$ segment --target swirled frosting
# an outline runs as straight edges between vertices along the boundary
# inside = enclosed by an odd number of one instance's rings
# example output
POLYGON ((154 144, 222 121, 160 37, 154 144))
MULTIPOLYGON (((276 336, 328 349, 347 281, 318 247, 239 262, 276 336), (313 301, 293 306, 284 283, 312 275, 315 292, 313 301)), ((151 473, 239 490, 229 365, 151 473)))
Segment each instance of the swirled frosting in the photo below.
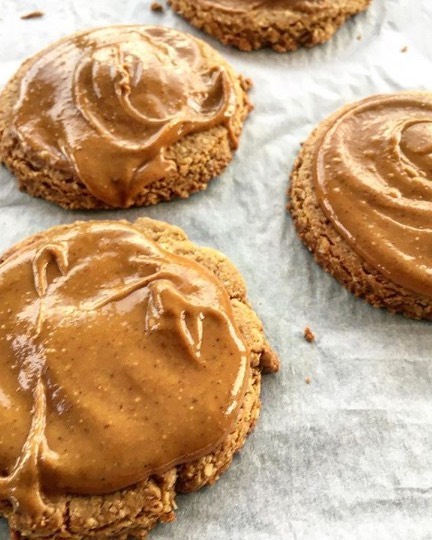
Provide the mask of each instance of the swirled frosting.
POLYGON ((374 96, 344 108, 327 122, 316 149, 314 165, 314 177, 318 198, 325 214, 339 233, 359 255, 393 282, 413 292, 432 297, 432 94, 424 92, 406 92, 374 96))
POLYGON ((248 379, 249 355, 234 321, 229 297, 221 284, 202 266, 188 259, 168 253, 125 222, 101 222, 76 224, 48 231, 40 238, 19 248, 0 266, 0 500, 9 500, 22 512, 36 514, 44 512, 43 494, 105 494, 134 484, 152 475, 211 452, 233 427, 248 379))
POLYGON ((205 130, 218 125, 226 125, 230 132, 232 144, 236 144, 231 124, 237 105, 237 99, 233 75, 221 58, 204 43, 186 34, 168 28, 139 26, 114 26, 84 32, 59 41, 27 63, 21 83, 20 94, 11 123, 11 129, 31 152, 56 167, 73 172, 100 201, 116 207, 127 207, 144 186, 168 176, 175 170, 175 164, 164 158, 165 149, 189 133, 205 130))

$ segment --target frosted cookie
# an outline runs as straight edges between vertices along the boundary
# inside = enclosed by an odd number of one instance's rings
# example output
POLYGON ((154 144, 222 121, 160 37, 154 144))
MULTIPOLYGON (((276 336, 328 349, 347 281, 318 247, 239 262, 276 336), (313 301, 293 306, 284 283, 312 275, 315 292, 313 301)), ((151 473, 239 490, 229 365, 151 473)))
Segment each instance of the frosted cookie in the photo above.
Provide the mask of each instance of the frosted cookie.
POLYGON ((303 146, 292 172, 289 206, 299 235, 319 264, 355 295, 364 298, 374 306, 387 308, 390 312, 400 312, 410 317, 432 319, 432 232, 430 226, 432 218, 432 92, 404 92, 371 97, 343 108, 318 126, 303 146))
POLYGON ((215 482, 244 443, 259 416, 261 371, 277 372, 279 362, 265 339, 261 323, 247 303, 245 285, 239 273, 223 255, 211 249, 194 246, 179 228, 148 219, 140 219, 134 224, 108 221, 88 222, 56 227, 26 240, 2 256, 0 268, 0 431, 8 437, 0 437, 0 511, 9 521, 10 529, 20 538, 143 538, 156 523, 174 520, 175 493, 193 491, 215 482))
POLYGON ((206 188, 209 181, 221 173, 233 157, 244 121, 251 108, 247 95, 249 83, 240 76, 207 44, 188 35, 168 28, 140 26, 113 26, 78 33, 57 42, 25 62, 0 94, 0 159, 18 179, 20 188, 31 195, 43 198, 70 209, 119 208, 149 205, 179 197, 184 198, 195 192, 206 188))
POLYGON ((366 9, 372 0, 168 0, 171 7, 196 27, 219 39, 222 43, 233 46, 245 51, 249 51, 266 47, 270 47, 279 52, 293 51, 301 47, 310 47, 327 42, 348 18, 366 9))

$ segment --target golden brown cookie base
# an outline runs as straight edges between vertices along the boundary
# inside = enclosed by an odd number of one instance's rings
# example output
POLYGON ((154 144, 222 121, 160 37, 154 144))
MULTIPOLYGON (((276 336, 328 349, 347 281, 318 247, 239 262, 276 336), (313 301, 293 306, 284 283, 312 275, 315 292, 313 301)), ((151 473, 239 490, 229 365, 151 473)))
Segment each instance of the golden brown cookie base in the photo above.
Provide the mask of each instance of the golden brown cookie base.
MULTIPOLYGON (((28 152, 17 137, 10 133, 8 129, 13 108, 18 95, 20 82, 27 69, 27 61, 9 82, 0 95, 0 160, 18 180, 20 189, 32 196, 45 199, 67 209, 108 209, 112 208, 92 195, 83 182, 72 173, 52 166, 37 156, 28 152)), ((165 157, 175 165, 175 172, 165 179, 157 181, 144 187, 131 203, 130 207, 148 206, 178 198, 186 198, 198 191, 204 190, 212 179, 220 175, 233 158, 234 151, 230 134, 226 126, 217 126, 206 131, 190 134, 165 150, 165 157)), ((233 131, 232 135, 236 138, 240 136, 244 122, 252 107, 248 98, 247 93, 251 85, 250 81, 232 74, 236 81, 236 92, 239 97, 232 125, 233 131)))
POLYGON ((432 299, 407 290, 392 282, 356 254, 334 228, 323 212, 316 195, 312 173, 314 152, 319 139, 332 123, 334 117, 330 117, 319 125, 304 144, 295 163, 292 173, 289 193, 290 201, 288 205, 298 234, 317 262, 354 295, 365 299, 373 306, 377 308, 384 308, 393 313, 401 313, 411 318, 418 319, 432 319, 432 299))
POLYGON ((170 6, 194 26, 213 36, 226 45, 230 45, 244 51, 250 51, 267 47, 271 47, 278 52, 294 51, 301 47, 311 47, 324 43, 329 40, 348 18, 359 13, 367 8, 372 0, 329 0, 327 8, 319 8, 316 13, 298 13, 287 10, 283 12, 264 8, 243 14, 231 13, 212 7, 205 6, 198 1, 192 0, 167 0, 170 6))
MULTIPOLYGON (((251 369, 248 389, 235 426, 232 431, 214 452, 198 460, 169 470, 166 474, 153 477, 130 488, 109 495, 94 497, 67 496, 47 501, 53 513, 43 522, 34 523, 28 517, 19 515, 8 505, 0 506, 0 511, 9 521, 10 528, 17 538, 75 539, 117 539, 126 540, 128 536, 143 538, 159 522, 168 522, 175 519, 175 493, 195 491, 206 485, 213 484, 230 465, 235 453, 240 450, 258 418, 260 409, 260 384, 262 371, 275 372, 278 368, 278 360, 265 339, 262 325, 247 301, 245 284, 239 273, 226 257, 212 249, 198 247, 191 243, 181 229, 161 222, 143 218, 133 225, 169 252, 185 256, 202 264, 224 284, 230 297, 236 322, 251 352, 251 369)), ((24 241, 18 248, 44 236, 44 232, 24 241)), ((5 260, 17 248, 13 248, 0 259, 5 260)), ((59 227, 65 230, 75 225, 59 227)))

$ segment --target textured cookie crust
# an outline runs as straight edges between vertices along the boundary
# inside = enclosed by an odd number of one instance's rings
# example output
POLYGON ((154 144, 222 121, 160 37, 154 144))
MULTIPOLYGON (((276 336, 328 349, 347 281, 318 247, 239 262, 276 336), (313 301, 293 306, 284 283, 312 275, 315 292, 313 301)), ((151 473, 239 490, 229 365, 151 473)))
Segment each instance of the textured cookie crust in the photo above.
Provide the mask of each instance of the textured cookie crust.
MULTIPOLYGON (((175 519, 175 493, 195 491, 206 485, 212 485, 230 465, 235 454, 242 448, 247 436, 255 426, 260 412, 260 393, 261 371, 276 372, 280 363, 265 338, 262 324, 247 301, 245 284, 239 272, 226 257, 213 249, 198 247, 190 242, 182 229, 143 217, 134 223, 135 228, 141 231, 167 251, 184 256, 202 264, 223 283, 230 297, 235 319, 242 335, 250 350, 251 367, 248 388, 236 423, 232 431, 214 452, 195 461, 173 468, 163 475, 151 477, 147 480, 136 485, 109 495, 95 497, 69 496, 47 500, 51 513, 41 522, 35 522, 15 512, 9 504, 0 503, 0 514, 8 519, 13 538, 56 539, 114 539, 125 540, 129 537, 145 538, 149 530, 159 522, 168 522, 175 519)), ((15 250, 44 237, 43 232, 17 245, 0 258, 0 262, 6 260, 15 250)), ((55 229, 66 230, 75 225, 59 226, 55 229)))
POLYGON ((196 27, 215 37, 226 45, 230 45, 244 51, 250 51, 266 47, 270 47, 279 52, 293 51, 301 47, 311 47, 327 42, 348 18, 359 13, 367 8, 372 0, 326 0, 325 7, 318 7, 315 13, 301 13, 286 9, 285 11, 263 8, 244 13, 231 13, 206 5, 200 0, 167 0, 170 6, 196 27))
POLYGON ((432 299, 407 290, 391 281, 354 252, 344 239, 338 233, 324 214, 316 195, 313 177, 313 161, 316 148, 322 135, 333 123, 334 119, 342 113, 340 109, 335 115, 322 122, 312 133, 303 145, 295 163, 291 176, 288 208, 291 213, 296 229, 301 239, 323 269, 334 277, 355 296, 363 298, 376 308, 384 308, 393 313, 401 313, 413 319, 432 319, 432 299))
MULTIPOLYGON (((7 84, 0 94, 0 161, 16 176, 21 190, 32 196, 42 198, 57 204, 66 209, 108 209, 113 208, 93 196, 85 185, 72 171, 66 171, 52 166, 38 154, 29 153, 15 136, 7 129, 10 124, 14 106, 19 95, 21 82, 34 58, 30 58, 24 62, 18 71, 7 84)), ((163 201, 169 201, 175 198, 188 198, 191 194, 205 189, 211 180, 221 174, 233 158, 234 151, 228 127, 222 125, 203 131, 187 135, 166 149, 164 158, 176 165, 176 170, 168 177, 145 186, 135 198, 130 206, 139 207, 153 205, 163 201)), ((237 105, 232 121, 232 136, 239 139, 246 118, 252 109, 247 93, 251 86, 251 81, 238 75, 221 59, 225 68, 235 82, 235 91, 237 98, 237 105)))

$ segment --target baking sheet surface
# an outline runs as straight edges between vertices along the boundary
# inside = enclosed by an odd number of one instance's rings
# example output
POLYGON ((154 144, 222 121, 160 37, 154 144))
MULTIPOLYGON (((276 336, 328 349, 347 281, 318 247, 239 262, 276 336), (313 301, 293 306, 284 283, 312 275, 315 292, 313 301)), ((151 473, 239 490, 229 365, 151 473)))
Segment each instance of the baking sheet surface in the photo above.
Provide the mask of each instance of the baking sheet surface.
MULTIPOLYGON (((234 261, 247 280, 251 300, 265 324, 268 337, 282 358, 282 371, 277 375, 264 378, 263 409, 260 425, 230 469, 215 486, 192 495, 178 497, 178 521, 158 527, 151 536, 155 539, 264 540, 432 539, 432 329, 430 324, 411 321, 376 310, 351 296, 317 266, 297 238, 285 209, 288 174, 300 145, 314 125, 343 104, 374 93, 406 89, 432 89, 432 0, 375 0, 369 11, 350 21, 329 44, 315 49, 280 55, 267 51, 246 54, 225 47, 196 31, 168 10, 162 15, 150 12, 150 0, 0 0, 0 86, 8 80, 22 60, 61 36, 85 28, 116 23, 157 23, 189 31, 213 44, 239 71, 255 80, 252 98, 256 107, 246 125, 237 156, 221 178, 211 183, 208 190, 191 198, 146 209, 97 213, 69 212, 19 193, 9 172, 0 169, 0 251, 33 232, 58 224, 90 219, 153 217, 182 226, 193 241, 220 249, 234 261), (19 15, 39 8, 46 14, 42 19, 21 20, 19 15), (318 338, 315 344, 307 344, 301 335, 308 324, 318 338)), ((0 540, 9 538, 4 521, 0 526, 0 540)))

